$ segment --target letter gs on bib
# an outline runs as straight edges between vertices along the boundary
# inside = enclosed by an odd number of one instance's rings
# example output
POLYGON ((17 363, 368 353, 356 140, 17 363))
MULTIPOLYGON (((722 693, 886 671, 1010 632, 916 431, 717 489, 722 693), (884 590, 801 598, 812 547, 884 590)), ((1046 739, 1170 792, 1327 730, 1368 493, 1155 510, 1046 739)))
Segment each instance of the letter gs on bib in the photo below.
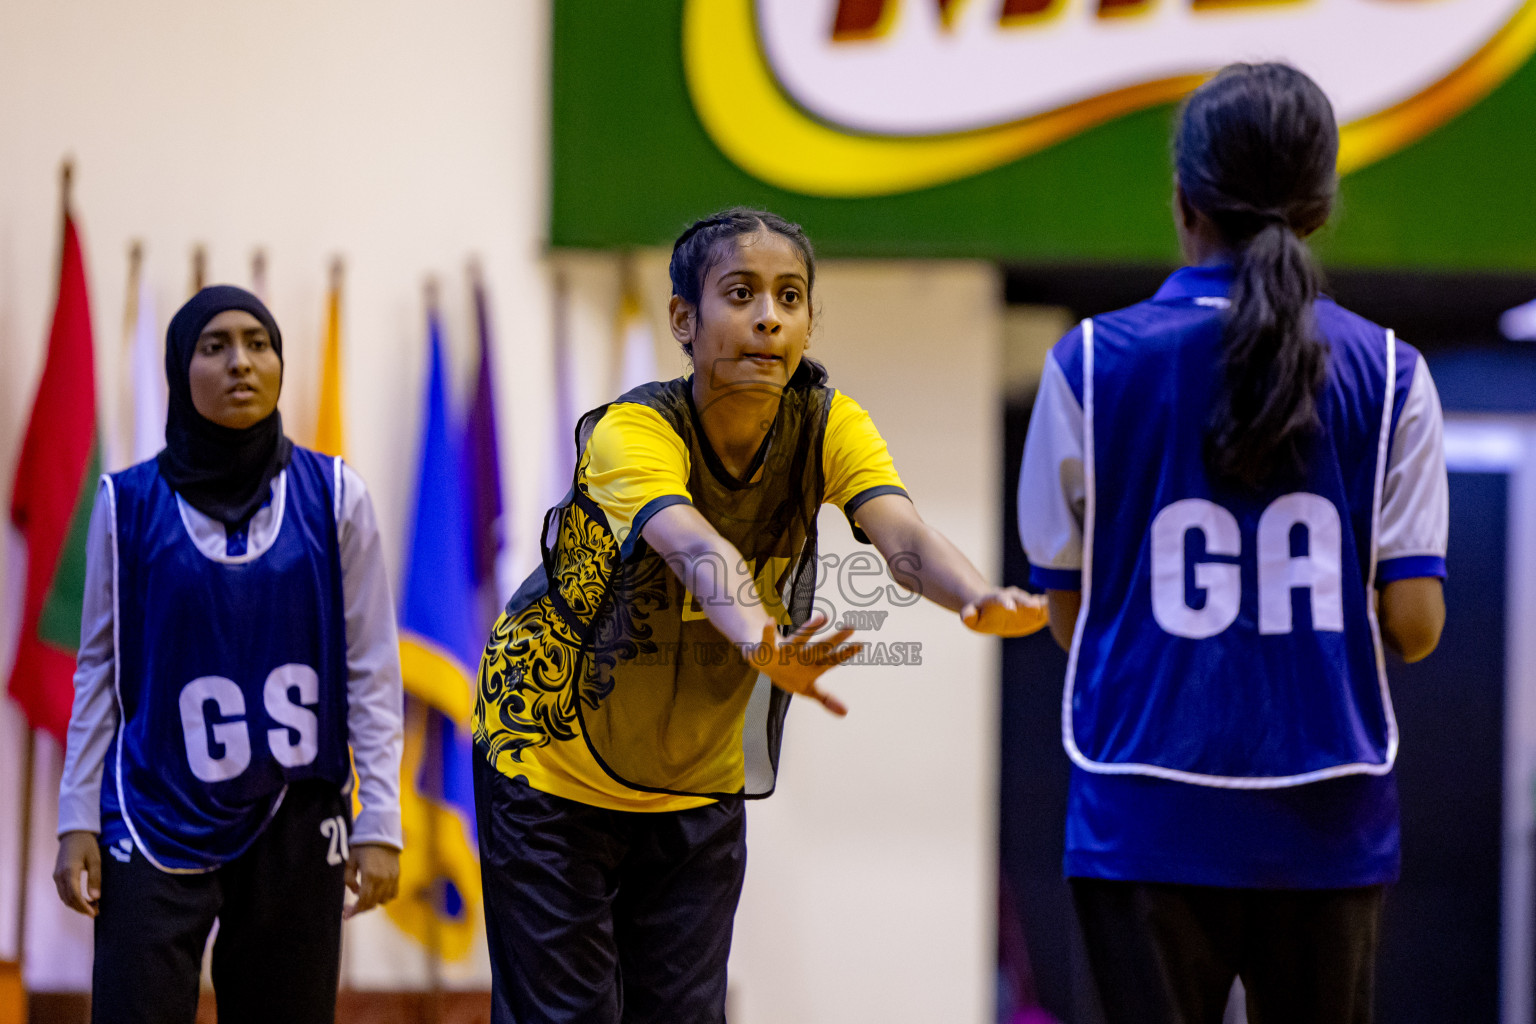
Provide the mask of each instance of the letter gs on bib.
MULTIPOLYGON (((185 685, 179 697, 179 707, 190 770, 199 780, 210 783, 225 781, 241 774, 250 764, 252 753, 244 693, 234 681, 220 676, 203 676, 185 685), (222 720, 210 723, 207 716, 208 703, 214 704, 222 720)), ((289 663, 271 670, 263 686, 263 705, 269 717, 280 726, 267 730, 267 743, 274 760, 291 769, 312 763, 318 754, 318 717, 310 708, 319 701, 319 680, 316 671, 308 665, 289 663)))

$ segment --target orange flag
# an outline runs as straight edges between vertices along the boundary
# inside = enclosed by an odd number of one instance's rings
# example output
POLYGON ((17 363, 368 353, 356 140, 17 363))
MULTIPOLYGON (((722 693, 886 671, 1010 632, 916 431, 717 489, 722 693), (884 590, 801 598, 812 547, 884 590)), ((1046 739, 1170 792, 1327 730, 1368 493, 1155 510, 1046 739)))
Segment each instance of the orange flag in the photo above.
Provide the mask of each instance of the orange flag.
POLYGON ((331 268, 326 332, 323 344, 320 391, 314 440, 314 449, 325 454, 336 456, 345 454, 345 441, 341 363, 341 343, 340 314, 343 265, 339 257, 333 261, 331 268))

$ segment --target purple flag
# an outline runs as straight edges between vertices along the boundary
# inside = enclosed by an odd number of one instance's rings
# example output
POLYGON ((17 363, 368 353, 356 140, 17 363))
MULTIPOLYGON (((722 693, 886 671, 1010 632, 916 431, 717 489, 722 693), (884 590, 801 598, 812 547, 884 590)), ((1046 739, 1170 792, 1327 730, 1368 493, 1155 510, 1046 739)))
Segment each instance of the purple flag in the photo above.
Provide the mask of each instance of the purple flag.
POLYGON ((463 457, 465 469, 466 511, 469 519, 470 561, 475 590, 476 620, 482 634, 490 629, 509 594, 499 577, 498 571, 506 545, 493 381, 492 344, 487 298, 480 274, 476 270, 472 275, 473 297, 478 331, 479 361, 473 398, 465 421, 463 457))

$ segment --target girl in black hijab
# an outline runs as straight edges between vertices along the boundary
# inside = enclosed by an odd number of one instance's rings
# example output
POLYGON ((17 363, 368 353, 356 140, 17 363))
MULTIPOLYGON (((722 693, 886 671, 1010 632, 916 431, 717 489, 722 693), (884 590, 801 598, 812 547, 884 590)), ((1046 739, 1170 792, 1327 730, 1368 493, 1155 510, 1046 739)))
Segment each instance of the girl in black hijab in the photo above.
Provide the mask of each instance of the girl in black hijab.
POLYGON ((173 318, 167 336, 168 411, 165 448, 156 458, 102 478, 87 539, 86 595, 60 806, 56 885, 65 904, 95 919, 92 1022, 191 1022, 195 1019, 202 953, 216 918, 213 975, 221 1022, 333 1022, 345 885, 359 895, 348 916, 394 897, 398 882, 401 685, 393 607, 370 500, 363 481, 339 459, 296 446, 285 436, 276 406, 283 376, 281 333, 262 301, 240 288, 217 286, 201 290, 173 318), (355 760, 362 811, 352 822, 349 745, 355 760))
POLYGON ((218 424, 195 408, 188 372, 198 349, 199 339, 210 322, 227 312, 247 312, 265 333, 277 366, 277 384, 280 389, 282 370, 282 338, 276 322, 258 297, 236 286, 218 285, 202 289, 176 313, 168 329, 165 361, 169 399, 166 430, 166 447, 157 457, 161 475, 190 505, 230 527, 244 524, 266 500, 273 480, 289 462, 293 445, 283 432, 281 415, 274 405, 269 414, 242 430, 218 424))

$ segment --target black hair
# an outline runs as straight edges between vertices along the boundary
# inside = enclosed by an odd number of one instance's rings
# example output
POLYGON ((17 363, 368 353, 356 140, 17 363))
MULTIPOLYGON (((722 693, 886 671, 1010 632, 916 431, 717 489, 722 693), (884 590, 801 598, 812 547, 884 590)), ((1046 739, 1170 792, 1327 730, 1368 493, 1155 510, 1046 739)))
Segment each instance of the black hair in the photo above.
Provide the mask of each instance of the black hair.
MULTIPOLYGON (((801 226, 768 211, 736 206, 698 220, 683 232, 674 243, 669 268, 673 294, 698 309, 707 272, 727 256, 726 243, 733 243, 737 238, 765 231, 777 234, 788 240, 797 250, 806 268, 806 301, 810 302, 814 285, 816 264, 814 250, 801 226)), ((816 360, 803 356, 790 386, 823 385, 829 377, 826 368, 816 360)), ((691 359, 691 345, 684 348, 691 359)))
POLYGON ((1310 77, 1283 63, 1231 64, 1191 94, 1183 106, 1174 144, 1174 159, 1182 201, 1211 220, 1235 254, 1235 274, 1225 326, 1223 382, 1212 412, 1203 455, 1214 476, 1253 491, 1302 475, 1307 446, 1320 427, 1317 400, 1327 373, 1327 347, 1316 328, 1314 304, 1323 281, 1303 238, 1326 222, 1336 193, 1337 126, 1328 98, 1310 77))

